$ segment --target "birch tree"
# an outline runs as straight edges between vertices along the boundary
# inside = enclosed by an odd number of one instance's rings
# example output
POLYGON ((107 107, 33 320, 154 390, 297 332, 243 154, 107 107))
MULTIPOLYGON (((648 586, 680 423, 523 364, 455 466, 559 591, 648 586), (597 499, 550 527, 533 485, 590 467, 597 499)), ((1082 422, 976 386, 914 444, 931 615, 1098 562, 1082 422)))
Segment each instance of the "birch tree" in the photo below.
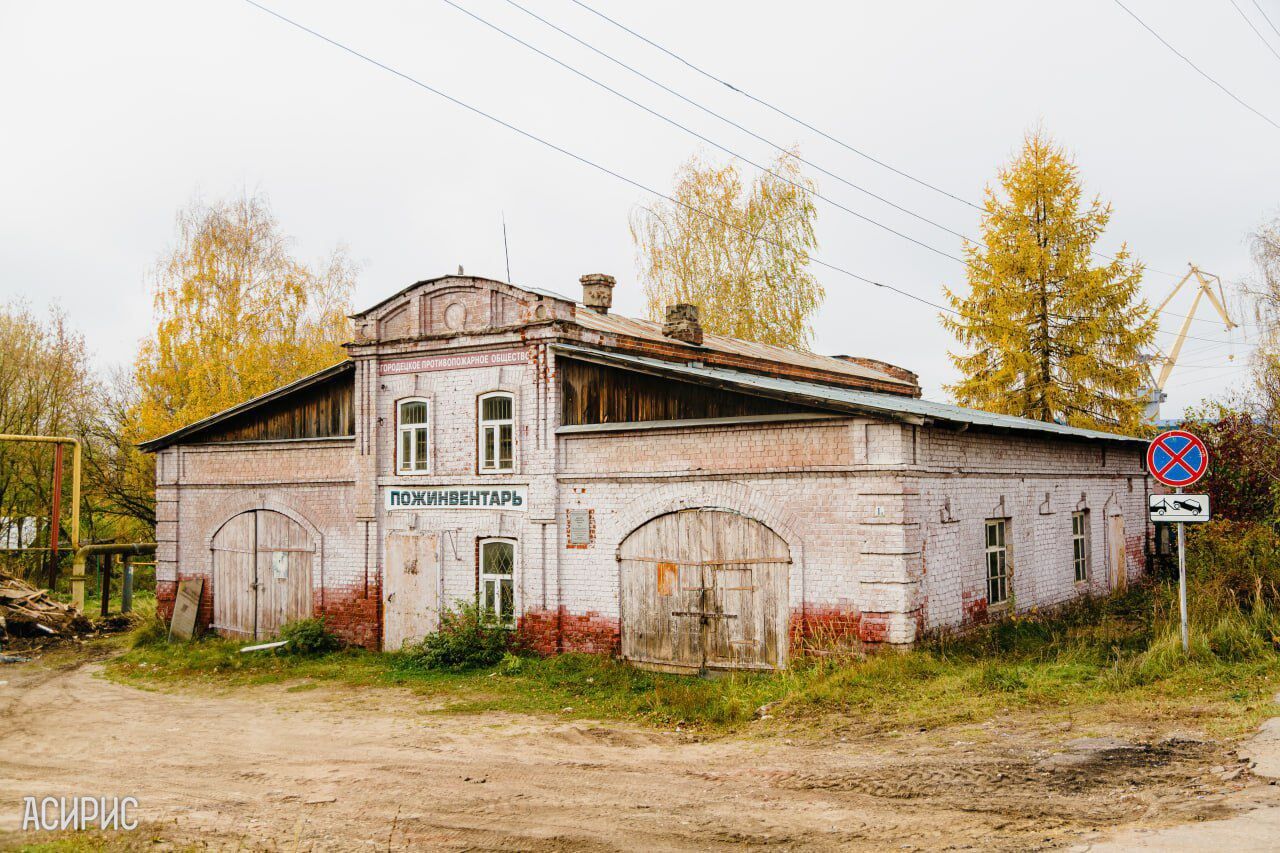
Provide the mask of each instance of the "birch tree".
POLYGON ((208 204, 196 202, 177 216, 178 236, 176 247, 159 262, 154 281, 155 333, 142 344, 133 369, 139 397, 133 414, 140 438, 155 437, 249 399, 343 359, 342 344, 350 339, 349 313, 356 268, 340 248, 319 265, 308 265, 293 257, 290 244, 262 195, 208 204))
POLYGON ((678 171, 671 201, 634 209, 630 222, 650 319, 661 320, 667 306, 680 302, 699 306, 703 328, 709 332, 807 351, 812 341, 811 319, 824 299, 824 288, 809 270, 809 256, 817 247, 812 181, 802 175, 795 157, 784 154, 770 167, 776 176, 764 173, 747 187, 735 165, 717 166, 692 158, 678 171))

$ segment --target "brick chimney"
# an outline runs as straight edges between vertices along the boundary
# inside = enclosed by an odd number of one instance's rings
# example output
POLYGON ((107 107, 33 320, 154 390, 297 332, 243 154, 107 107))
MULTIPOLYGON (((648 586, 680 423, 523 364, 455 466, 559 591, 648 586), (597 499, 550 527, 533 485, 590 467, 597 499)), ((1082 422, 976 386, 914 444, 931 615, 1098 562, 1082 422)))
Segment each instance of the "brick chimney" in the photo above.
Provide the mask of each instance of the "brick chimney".
POLYGON ((703 341, 703 332, 699 319, 699 310, 696 305, 688 304, 677 304, 667 307, 663 327, 663 335, 670 338, 694 345, 701 345, 703 341))
POLYGON ((601 314, 607 314, 612 304, 612 291, 616 283, 615 277, 606 274, 597 273, 580 276, 580 281, 582 288, 582 302, 584 306, 601 314))

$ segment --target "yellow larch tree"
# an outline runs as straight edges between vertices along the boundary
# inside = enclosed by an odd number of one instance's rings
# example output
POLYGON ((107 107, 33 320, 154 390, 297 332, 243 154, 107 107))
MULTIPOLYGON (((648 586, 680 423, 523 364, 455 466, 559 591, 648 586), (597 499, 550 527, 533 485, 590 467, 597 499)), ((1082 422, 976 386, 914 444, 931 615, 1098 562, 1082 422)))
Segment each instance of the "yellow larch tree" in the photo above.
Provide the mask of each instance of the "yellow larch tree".
POLYGON ((1026 135, 1020 154, 998 174, 999 190, 987 188, 979 243, 966 245, 968 294, 945 291, 953 313, 941 317, 965 349, 950 356, 963 378, 947 387, 959 404, 989 411, 1114 432, 1133 433, 1142 430, 1143 388, 1150 378, 1142 356, 1150 348, 1155 330, 1154 317, 1140 290, 1142 268, 1123 244, 1110 261, 1096 263, 1093 249, 1110 221, 1111 208, 1096 198, 1086 202, 1078 170, 1068 154, 1040 129, 1026 135))
POLYGON ((808 269, 810 253, 817 248, 812 181, 804 177, 794 156, 785 153, 747 189, 734 165, 714 166, 692 157, 677 173, 672 202, 666 200, 649 207, 637 207, 631 218, 631 232, 636 248, 650 319, 661 320, 668 305, 685 302, 699 307, 702 325, 707 332, 796 349, 807 350, 812 340, 811 318, 823 301, 824 288, 808 269))
POLYGON ((288 241, 261 195, 210 204, 196 202, 178 215, 178 242, 172 251, 156 267, 154 298, 156 321, 154 336, 143 342, 134 364, 134 377, 138 387, 133 419, 139 438, 155 437, 249 399, 343 359, 342 343, 350 340, 349 304, 354 290, 355 267, 340 248, 319 266, 309 266, 293 258, 288 241))

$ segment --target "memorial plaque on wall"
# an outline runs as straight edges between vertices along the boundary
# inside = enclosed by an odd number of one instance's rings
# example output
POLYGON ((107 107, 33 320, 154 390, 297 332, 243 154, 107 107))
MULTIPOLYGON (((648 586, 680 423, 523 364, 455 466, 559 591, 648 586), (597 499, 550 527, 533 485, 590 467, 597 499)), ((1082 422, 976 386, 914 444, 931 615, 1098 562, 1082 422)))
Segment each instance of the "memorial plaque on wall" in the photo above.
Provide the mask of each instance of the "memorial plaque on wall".
POLYGON ((585 546, 591 544, 591 511, 584 509, 572 509, 567 511, 568 519, 568 544, 575 546, 585 546))

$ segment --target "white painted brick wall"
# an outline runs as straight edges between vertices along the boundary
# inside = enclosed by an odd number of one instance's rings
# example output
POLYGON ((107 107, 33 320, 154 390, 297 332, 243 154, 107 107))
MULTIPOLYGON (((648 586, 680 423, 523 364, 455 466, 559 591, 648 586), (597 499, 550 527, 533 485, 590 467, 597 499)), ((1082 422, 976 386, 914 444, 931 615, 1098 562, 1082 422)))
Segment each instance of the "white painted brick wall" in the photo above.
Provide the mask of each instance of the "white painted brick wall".
MULTIPOLYGON (((1010 518, 1011 590, 1017 610, 1048 606, 1111 585, 1105 517, 1118 513, 1126 518, 1126 577, 1142 571, 1146 502, 1140 452, 1097 443, 920 427, 862 418, 605 433, 555 434, 560 410, 553 356, 543 342, 556 333, 546 326, 539 335, 494 335, 490 341, 530 353, 527 365, 378 376, 369 352, 356 360, 357 437, 349 441, 171 448, 157 454, 158 579, 210 571, 209 537, 234 513, 257 504, 287 506, 323 533, 323 587, 345 592, 379 581, 386 533, 415 526, 442 536, 445 600, 472 599, 476 593, 476 541, 486 537, 517 539, 517 610, 567 610, 618 617, 618 547, 626 535, 652 517, 682 508, 720 507, 755 517, 788 541, 793 560, 789 595, 793 612, 813 606, 881 616, 892 642, 910 642, 921 628, 957 626, 978 610, 985 595, 984 521, 997 515, 1010 518), (526 485, 531 496, 526 512, 475 509, 386 512, 381 493, 391 486, 526 485), (516 395, 515 472, 485 476, 477 472, 477 397, 495 389, 516 395), (407 478, 395 475, 395 401, 412 395, 432 400, 433 470, 407 478), (1088 584, 1075 584, 1071 560, 1071 512, 1078 507, 1090 509, 1092 573, 1088 584), (596 539, 586 548, 566 548, 566 510, 593 510, 596 539)), ((400 345, 399 358, 450 347, 447 339, 400 345)))

